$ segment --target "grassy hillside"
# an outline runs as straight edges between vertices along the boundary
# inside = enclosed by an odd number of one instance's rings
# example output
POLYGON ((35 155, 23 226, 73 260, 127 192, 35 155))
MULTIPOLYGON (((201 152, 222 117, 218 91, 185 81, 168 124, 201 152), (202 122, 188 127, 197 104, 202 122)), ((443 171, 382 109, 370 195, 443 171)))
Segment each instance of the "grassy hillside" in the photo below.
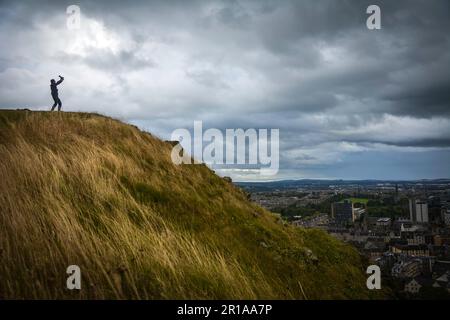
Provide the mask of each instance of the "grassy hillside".
POLYGON ((364 266, 355 250, 320 231, 304 230, 285 225, 272 214, 249 202, 241 191, 215 174, 204 165, 173 165, 170 156, 172 146, 134 127, 109 118, 93 114, 14 111, 0 111, 0 298, 114 298, 148 299, 183 298, 201 299, 222 298, 275 298, 286 299, 369 298, 365 284, 364 266), (80 266, 82 274, 82 290, 66 290, 66 267, 72 264, 80 266))

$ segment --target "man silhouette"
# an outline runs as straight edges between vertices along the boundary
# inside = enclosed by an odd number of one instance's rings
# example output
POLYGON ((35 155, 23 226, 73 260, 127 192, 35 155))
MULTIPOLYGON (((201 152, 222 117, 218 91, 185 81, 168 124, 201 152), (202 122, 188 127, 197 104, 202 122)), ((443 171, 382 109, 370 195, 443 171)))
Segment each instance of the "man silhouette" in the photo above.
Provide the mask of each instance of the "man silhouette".
POLYGON ((64 79, 65 78, 59 75, 60 80, 56 82, 55 81, 54 79, 51 79, 51 85, 50 83, 51 93, 52 97, 54 101, 54 103, 51 109, 52 112, 56 106, 57 104, 58 106, 58 111, 60 111, 62 104, 61 100, 59 99, 57 86, 61 83, 62 83, 64 79))

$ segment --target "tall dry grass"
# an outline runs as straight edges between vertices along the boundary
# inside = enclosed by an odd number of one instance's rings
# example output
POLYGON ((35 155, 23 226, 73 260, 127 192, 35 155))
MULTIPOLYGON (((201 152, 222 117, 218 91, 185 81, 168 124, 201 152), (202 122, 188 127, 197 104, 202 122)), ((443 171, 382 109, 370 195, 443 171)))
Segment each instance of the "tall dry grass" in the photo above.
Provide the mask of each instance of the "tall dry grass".
POLYGON ((248 202, 240 191, 214 174, 204 166, 174 166, 170 159, 171 145, 116 120, 92 114, 51 113, 1 111, 0 119, 0 298, 56 299, 60 298, 91 299, 188 299, 236 298, 241 299, 268 298, 337 298, 365 297, 359 258, 352 250, 322 234, 301 232, 285 226, 270 214, 248 202), (73 264, 80 266, 82 275, 82 289, 71 291, 66 288, 66 267, 73 264), (321 260, 321 266, 312 265, 304 253, 305 246, 312 247, 321 260), (349 286, 349 278, 356 283, 349 286), (316 243, 323 238, 325 243, 316 243))

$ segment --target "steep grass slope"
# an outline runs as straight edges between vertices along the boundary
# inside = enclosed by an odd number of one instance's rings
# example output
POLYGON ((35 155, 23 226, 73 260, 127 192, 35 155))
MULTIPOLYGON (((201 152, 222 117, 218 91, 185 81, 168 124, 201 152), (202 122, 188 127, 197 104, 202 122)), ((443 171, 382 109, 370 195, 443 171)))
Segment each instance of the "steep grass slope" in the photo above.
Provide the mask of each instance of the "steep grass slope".
POLYGON ((368 298, 362 262, 355 250, 319 231, 298 229, 284 224, 275 216, 246 200, 246 196, 237 188, 216 175, 204 165, 173 165, 170 158, 171 145, 133 127, 112 119, 94 114, 11 111, 0 111, 0 298, 114 298, 148 299, 183 298, 203 299, 220 298, 296 298, 368 298), (73 264, 80 266, 82 275, 82 290, 66 290, 66 267, 73 264))

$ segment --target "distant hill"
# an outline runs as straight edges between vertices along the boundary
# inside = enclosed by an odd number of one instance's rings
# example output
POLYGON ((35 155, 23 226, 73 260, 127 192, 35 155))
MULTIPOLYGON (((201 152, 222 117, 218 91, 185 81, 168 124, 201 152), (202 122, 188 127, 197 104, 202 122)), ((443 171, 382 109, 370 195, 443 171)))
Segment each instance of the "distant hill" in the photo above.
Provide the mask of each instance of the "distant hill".
POLYGON ((304 230, 287 225, 276 216, 248 201, 243 191, 216 175, 204 165, 173 165, 170 156, 172 145, 134 127, 97 114, 15 111, 2 111, 0 117, 0 298, 13 299, 31 298, 46 299, 64 298, 69 299, 165 299, 170 298, 193 299, 270 299, 346 299, 353 298, 364 299, 373 297, 366 287, 365 263, 354 249, 318 230, 304 230), (73 264, 79 265, 82 275, 81 291, 66 290, 66 267, 73 264))
POLYGON ((321 188, 331 186, 340 186, 342 187, 354 185, 367 186, 373 186, 383 184, 391 184, 392 186, 399 185, 409 185, 416 184, 427 185, 446 184, 450 186, 450 179, 433 179, 411 180, 369 180, 371 179, 363 180, 344 180, 340 179, 336 180, 320 179, 300 179, 298 180, 285 180, 273 181, 251 182, 236 182, 235 184, 245 189, 253 191, 269 191, 277 189, 283 190, 308 187, 309 188, 321 188))

